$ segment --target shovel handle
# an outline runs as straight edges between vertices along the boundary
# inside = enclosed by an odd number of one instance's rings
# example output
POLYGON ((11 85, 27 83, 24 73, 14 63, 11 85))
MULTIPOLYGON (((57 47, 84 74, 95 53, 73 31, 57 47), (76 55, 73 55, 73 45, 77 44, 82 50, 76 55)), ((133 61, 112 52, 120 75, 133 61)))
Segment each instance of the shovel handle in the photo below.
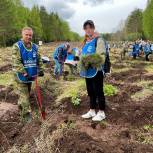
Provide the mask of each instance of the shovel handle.
POLYGON ((46 112, 45 114, 45 109, 43 109, 42 103, 42 99, 40 89, 38 84, 38 80, 36 77, 35 81, 36 89, 37 96, 38 98, 37 103, 41 116, 42 119, 45 120, 46 112))

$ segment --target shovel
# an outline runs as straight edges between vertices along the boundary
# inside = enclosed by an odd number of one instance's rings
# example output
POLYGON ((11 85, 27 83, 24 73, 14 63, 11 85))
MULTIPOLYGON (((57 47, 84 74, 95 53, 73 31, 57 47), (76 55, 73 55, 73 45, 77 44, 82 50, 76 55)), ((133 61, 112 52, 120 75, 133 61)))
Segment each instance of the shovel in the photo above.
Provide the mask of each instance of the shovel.
POLYGON ((42 100, 40 88, 38 84, 38 80, 36 77, 35 82, 35 86, 37 97, 37 103, 38 107, 42 120, 45 120, 46 117, 45 108, 42 104, 42 100))

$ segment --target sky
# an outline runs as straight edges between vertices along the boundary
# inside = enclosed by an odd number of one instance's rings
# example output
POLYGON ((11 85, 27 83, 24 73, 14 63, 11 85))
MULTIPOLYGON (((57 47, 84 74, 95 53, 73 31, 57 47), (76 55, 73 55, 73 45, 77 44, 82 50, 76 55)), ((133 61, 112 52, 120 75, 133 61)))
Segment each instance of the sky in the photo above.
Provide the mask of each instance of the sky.
POLYGON ((45 6, 48 12, 57 12, 61 18, 68 21, 71 29, 81 35, 83 35, 83 31, 82 26, 84 22, 85 21, 89 19, 93 20, 94 21, 96 26, 96 30, 101 33, 113 32, 118 29, 117 28, 119 24, 122 20, 125 20, 130 13, 135 9, 137 8, 144 9, 146 6, 147 0, 23 0, 24 5, 31 8, 34 4, 41 6, 41 5, 45 6))

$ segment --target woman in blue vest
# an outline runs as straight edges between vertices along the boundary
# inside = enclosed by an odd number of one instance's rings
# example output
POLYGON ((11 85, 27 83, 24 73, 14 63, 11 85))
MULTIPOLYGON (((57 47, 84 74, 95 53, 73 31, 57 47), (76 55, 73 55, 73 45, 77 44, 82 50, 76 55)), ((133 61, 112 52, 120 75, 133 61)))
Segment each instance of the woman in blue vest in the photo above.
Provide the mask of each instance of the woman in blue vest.
MULTIPOLYGON (((93 121, 101 121, 105 119, 106 118, 105 113, 105 98, 103 90, 103 77, 104 77, 103 73, 102 64, 100 68, 99 66, 99 69, 95 68, 89 68, 86 70, 81 68, 80 76, 85 78, 88 95, 90 99, 90 109, 86 114, 82 115, 82 118, 87 119, 92 118, 93 121), (97 107, 99 110, 96 114, 96 108, 97 110, 97 107), (97 100, 98 102, 98 107, 97 106, 97 100)), ((103 58, 103 64, 105 61, 105 54, 106 50, 104 41, 99 37, 99 34, 95 33, 95 26, 93 21, 89 20, 88 20, 84 23, 83 27, 85 32, 85 38, 84 43, 82 49, 81 58, 96 54, 98 54, 102 56, 103 58)))
POLYGON ((70 45, 69 43, 64 43, 66 44, 63 44, 57 47, 54 52, 53 59, 54 57, 55 66, 54 70, 54 74, 56 78, 56 79, 60 79, 58 78, 62 75, 64 63, 66 59, 67 55, 67 53, 71 50, 70 45))

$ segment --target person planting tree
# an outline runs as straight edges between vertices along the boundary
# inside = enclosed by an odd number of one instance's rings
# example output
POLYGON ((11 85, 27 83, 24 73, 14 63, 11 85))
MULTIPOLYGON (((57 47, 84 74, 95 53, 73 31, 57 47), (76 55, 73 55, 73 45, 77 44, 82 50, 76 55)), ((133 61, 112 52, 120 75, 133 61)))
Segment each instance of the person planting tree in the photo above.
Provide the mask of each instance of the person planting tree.
POLYGON ((80 66, 81 70, 80 72, 80 76, 85 78, 88 95, 90 99, 90 110, 85 114, 81 116, 86 119, 92 118, 93 121, 101 121, 105 119, 106 117, 104 110, 105 112, 105 98, 103 88, 103 84, 104 72, 108 73, 110 70, 109 51, 107 45, 97 32, 95 32, 95 26, 93 21, 92 20, 88 20, 84 23, 83 28, 85 32, 85 38, 84 43, 82 49, 81 58, 81 62, 80 66), (98 107, 99 111, 96 115, 97 101, 98 99, 98 107))
POLYGON ((28 27, 26 27, 22 29, 22 39, 13 45, 12 59, 13 61, 13 70, 16 84, 17 82, 17 92, 19 96, 18 104, 21 116, 23 120, 23 121, 27 122, 31 121, 32 118, 30 104, 29 99, 32 83, 36 79, 38 75, 40 76, 44 76, 43 68, 43 64, 41 58, 41 57, 38 51, 38 47, 36 44, 32 43, 33 32, 32 28, 28 27))
POLYGON ((68 53, 67 56, 65 63, 67 66, 68 64, 71 74, 72 75, 77 75, 77 70, 79 59, 79 54, 80 52, 78 48, 72 48, 71 52, 68 53))
POLYGON ((71 53, 71 48, 69 43, 65 43, 65 44, 60 45, 56 48, 54 52, 53 57, 55 63, 54 74, 56 79, 58 80, 60 76, 62 76, 63 71, 64 63, 67 57, 67 55, 70 51, 71 53))

